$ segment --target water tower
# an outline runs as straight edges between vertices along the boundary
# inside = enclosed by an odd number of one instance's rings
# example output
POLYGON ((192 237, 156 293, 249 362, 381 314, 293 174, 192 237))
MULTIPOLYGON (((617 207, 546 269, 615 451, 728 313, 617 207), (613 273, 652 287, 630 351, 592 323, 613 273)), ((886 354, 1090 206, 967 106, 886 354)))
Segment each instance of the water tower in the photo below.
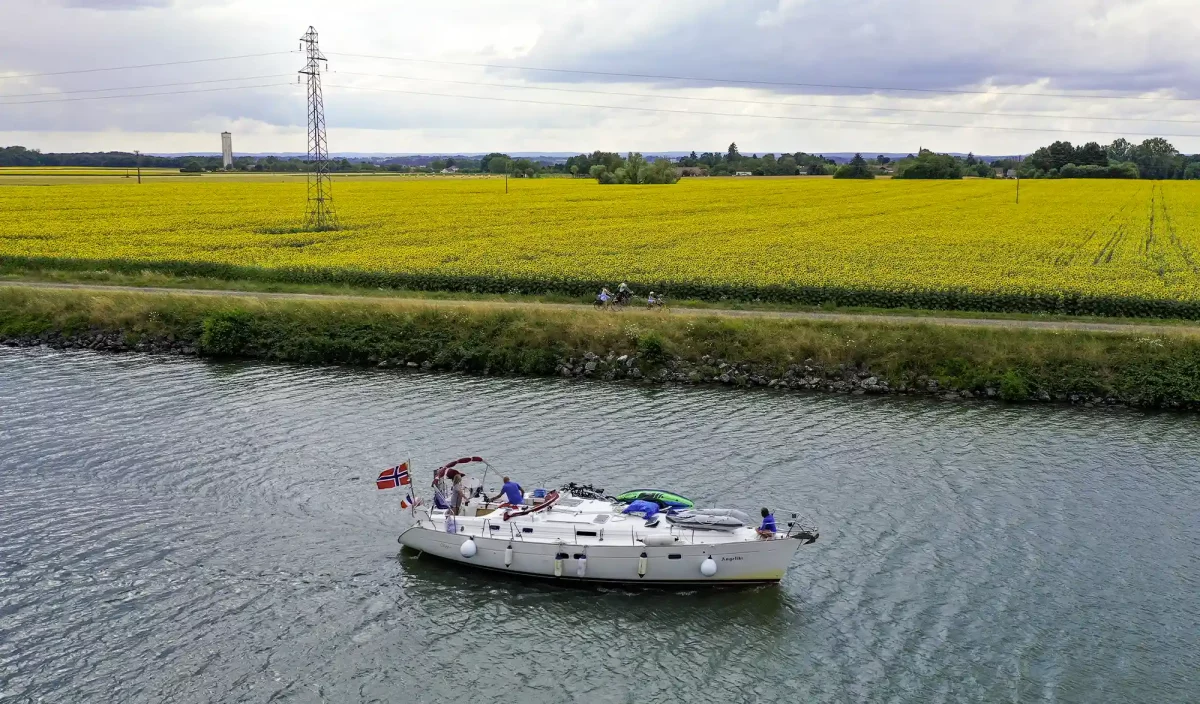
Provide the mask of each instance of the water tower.
POLYGON ((222 162, 223 168, 227 170, 232 168, 233 164, 232 141, 230 132, 226 131, 221 133, 222 151, 222 162))

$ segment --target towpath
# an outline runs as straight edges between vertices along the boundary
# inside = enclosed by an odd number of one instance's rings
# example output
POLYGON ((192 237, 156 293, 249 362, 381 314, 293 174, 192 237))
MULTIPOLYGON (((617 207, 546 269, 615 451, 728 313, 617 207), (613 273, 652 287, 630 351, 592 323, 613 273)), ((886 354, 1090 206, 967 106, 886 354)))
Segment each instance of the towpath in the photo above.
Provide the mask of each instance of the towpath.
MULTIPOLYGON (((1155 334, 1200 334, 1200 325, 1127 322, 1100 322, 1069 320, 1043 320, 978 317, 955 317, 931 315, 881 314, 844 312, 748 310, 676 307, 669 310, 670 315, 685 316, 717 316, 751 318, 766 318, 889 324, 907 324, 918 323, 943 326, 1054 330, 1067 330, 1155 334)), ((2 280, 0 286, 83 291, 147 293, 196 296, 222 296, 293 300, 337 300, 354 301, 401 302, 443 307, 478 306, 504 308, 522 307, 593 312, 592 305, 517 301, 411 298, 389 296, 349 295, 209 289, 129 286, 56 282, 31 282, 15 280, 2 280)))

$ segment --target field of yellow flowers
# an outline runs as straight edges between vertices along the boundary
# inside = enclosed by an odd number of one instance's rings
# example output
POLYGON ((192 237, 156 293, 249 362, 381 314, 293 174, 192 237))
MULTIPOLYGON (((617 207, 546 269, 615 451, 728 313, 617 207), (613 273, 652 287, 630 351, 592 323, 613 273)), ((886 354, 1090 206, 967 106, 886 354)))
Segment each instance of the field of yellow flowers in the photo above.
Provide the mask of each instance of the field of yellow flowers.
POLYGON ((173 179, 33 186, 0 184, 0 257, 7 262, 154 270, 221 277, 453 290, 587 293, 623 281, 676 298, 760 300, 870 306, 1200 317, 1200 183, 1088 180, 1023 181, 1018 205, 1012 181, 836 181, 825 179, 686 179, 673 186, 600 186, 594 180, 551 179, 504 182, 490 179, 363 179, 335 180, 335 205, 344 229, 331 232, 302 231, 305 183, 173 179))

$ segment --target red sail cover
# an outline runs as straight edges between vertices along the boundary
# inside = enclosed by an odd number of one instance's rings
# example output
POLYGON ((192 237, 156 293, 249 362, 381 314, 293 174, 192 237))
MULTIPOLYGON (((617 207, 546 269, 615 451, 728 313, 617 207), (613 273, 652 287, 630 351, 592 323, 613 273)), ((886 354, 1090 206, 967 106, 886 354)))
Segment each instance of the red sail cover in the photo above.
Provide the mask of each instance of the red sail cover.
POLYGON ((434 480, 433 484, 436 485, 438 481, 444 477, 447 470, 458 465, 476 462, 486 462, 483 457, 474 456, 456 459, 435 470, 434 480))

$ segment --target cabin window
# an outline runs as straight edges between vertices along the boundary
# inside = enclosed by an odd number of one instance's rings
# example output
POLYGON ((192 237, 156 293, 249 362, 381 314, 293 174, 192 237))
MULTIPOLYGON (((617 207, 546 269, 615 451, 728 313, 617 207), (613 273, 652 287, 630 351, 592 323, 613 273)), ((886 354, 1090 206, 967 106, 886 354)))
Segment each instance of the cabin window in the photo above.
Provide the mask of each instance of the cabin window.
POLYGON ((682 554, 669 554, 667 559, 673 560, 677 560, 682 558, 682 554))
POLYGON ((496 531, 500 529, 500 526, 496 525, 491 525, 490 524, 489 529, 493 531, 496 531))
POLYGON ((523 527, 522 530, 523 533, 529 534, 533 533, 533 529, 529 527, 523 527))
POLYGON ((576 533, 577 536, 593 537, 597 537, 597 532, 593 531, 577 530, 576 533))
POLYGON ((586 556, 582 553, 577 553, 573 554, 572 558, 577 560, 585 557, 586 556))
POLYGON ((593 519, 593 523, 602 524, 606 523, 609 519, 611 515, 605 514, 599 514, 593 519))

